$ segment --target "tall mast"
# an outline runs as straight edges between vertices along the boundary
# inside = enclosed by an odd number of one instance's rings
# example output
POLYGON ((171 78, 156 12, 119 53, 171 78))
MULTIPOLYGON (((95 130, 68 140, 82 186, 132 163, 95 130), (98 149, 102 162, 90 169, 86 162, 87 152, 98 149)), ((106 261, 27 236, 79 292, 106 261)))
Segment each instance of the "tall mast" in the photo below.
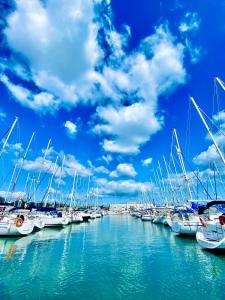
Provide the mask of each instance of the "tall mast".
POLYGON ((218 77, 215 77, 216 82, 217 81, 224 91, 225 91, 225 85, 223 81, 218 77))
POLYGON ((174 129, 174 133, 177 145, 176 150, 177 150, 177 154, 181 165, 181 167, 185 181, 187 188, 190 200, 192 200, 192 195, 190 187, 189 182, 186 171, 183 158, 180 145, 177 134, 175 127, 174 129))
POLYGON ((72 206, 72 204, 74 193, 75 182, 77 174, 77 171, 75 170, 74 174, 72 187, 70 199, 70 209, 72 206))
POLYGON ((86 207, 87 209, 87 204, 89 196, 90 184, 90 176, 89 174, 88 183, 87 191, 86 198, 86 207))
POLYGON ((32 142, 35 135, 35 133, 34 131, 30 139, 28 144, 21 162, 20 167, 18 171, 15 179, 13 185, 14 186, 13 188, 14 190, 17 182, 22 168, 25 160, 27 156, 29 150, 32 142))
POLYGON ((163 159, 167 173, 170 186, 172 194, 172 198, 173 202, 175 202, 174 195, 174 193, 172 183, 171 181, 169 172, 166 160, 163 154, 163 159))
POLYGON ((16 124, 18 120, 18 117, 16 117, 12 125, 6 138, 3 144, 2 148, 0 152, 0 158, 2 154, 8 141, 8 139, 9 139, 16 124))
MULTIPOLYGON (((44 165, 47 154, 51 143, 51 139, 49 139, 47 146, 44 152, 43 159, 43 165, 44 165)), ((43 170, 40 170, 38 175, 36 187, 36 190, 39 184, 40 178, 42 171, 43 170)))
POLYGON ((182 201, 183 201, 183 198, 182 189, 183 191, 181 181, 178 175, 176 165, 174 159, 172 151, 171 153, 171 157, 173 165, 175 171, 176 177, 178 184, 179 189, 182 201))
POLYGON ((153 169, 155 182, 158 187, 158 193, 157 193, 159 197, 159 202, 161 202, 161 199, 160 198, 164 197, 162 195, 161 186, 159 185, 158 178, 157 178, 155 169, 153 169))
POLYGON ((159 174, 160 174, 162 185, 165 197, 166 203, 168 206, 168 200, 166 194, 166 190, 163 178, 161 166, 159 160, 158 162, 159 174))
POLYGON ((63 157, 61 167, 60 177, 59 178, 57 190, 60 194, 59 199, 61 204, 62 201, 62 199, 61 195, 62 195, 60 186, 61 186, 62 173, 63 171, 65 159, 65 155, 63 155, 63 157))
POLYGON ((203 116, 199 107, 196 103, 193 97, 190 97, 190 99, 194 105, 200 117, 208 132, 215 146, 218 153, 224 164, 225 166, 225 159, 215 139, 210 129, 203 116))
POLYGON ((52 176, 51 176, 49 184, 47 190, 45 204, 44 206, 48 205, 47 204, 49 193, 51 189, 52 185, 52 182, 56 172, 57 163, 58 159, 58 156, 57 156, 55 161, 52 173, 52 176))

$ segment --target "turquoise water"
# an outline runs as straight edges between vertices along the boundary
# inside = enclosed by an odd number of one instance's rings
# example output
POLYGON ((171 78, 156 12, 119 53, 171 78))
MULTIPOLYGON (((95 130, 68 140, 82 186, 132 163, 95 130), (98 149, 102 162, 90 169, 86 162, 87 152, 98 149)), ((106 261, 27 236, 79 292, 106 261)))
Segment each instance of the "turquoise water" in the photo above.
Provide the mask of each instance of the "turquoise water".
POLYGON ((183 299, 223 299, 225 283, 224 269, 225 265, 225 256, 216 255, 200 249, 194 239, 174 236, 170 229, 161 225, 156 225, 128 216, 117 216, 108 216, 78 225, 70 225, 63 229, 47 229, 19 239, 0 239, 0 270, 1 274, 0 287, 0 299, 106 299, 183 299))

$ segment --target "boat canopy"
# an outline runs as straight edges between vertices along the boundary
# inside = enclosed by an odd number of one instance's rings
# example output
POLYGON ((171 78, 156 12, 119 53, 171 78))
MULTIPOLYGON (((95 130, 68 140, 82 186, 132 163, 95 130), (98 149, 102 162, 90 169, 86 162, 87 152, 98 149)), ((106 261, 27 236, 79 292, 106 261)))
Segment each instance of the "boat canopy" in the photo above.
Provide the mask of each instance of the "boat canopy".
POLYGON ((225 205, 225 200, 214 200, 216 201, 212 201, 206 204, 206 209, 212 206, 217 205, 225 205))
POLYGON ((194 213, 194 210, 190 208, 186 208, 188 209, 176 209, 171 212, 176 213, 182 213, 180 214, 194 213))

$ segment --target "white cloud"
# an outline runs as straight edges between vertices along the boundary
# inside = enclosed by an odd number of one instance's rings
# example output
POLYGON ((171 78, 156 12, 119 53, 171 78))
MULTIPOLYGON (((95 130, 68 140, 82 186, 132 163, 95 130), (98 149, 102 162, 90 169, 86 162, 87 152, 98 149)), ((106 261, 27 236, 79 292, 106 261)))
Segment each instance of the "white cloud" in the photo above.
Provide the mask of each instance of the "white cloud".
POLYGON ((96 124, 93 130, 96 134, 107 136, 102 143, 103 149, 107 152, 127 154, 138 154, 140 146, 148 141, 152 135, 159 131, 162 127, 163 123, 163 118, 157 115, 158 109, 158 96, 168 93, 175 89, 177 85, 184 83, 186 74, 183 65, 183 46, 180 44, 176 44, 174 38, 166 27, 159 26, 154 34, 144 39, 141 43, 140 47, 134 52, 119 60, 119 67, 115 68, 113 64, 109 67, 105 67, 103 71, 104 77, 104 85, 101 85, 103 94, 110 97, 114 98, 115 102, 114 105, 102 106, 97 108, 96 115, 101 124, 96 124), (122 95, 120 91, 130 95, 127 100, 135 102, 129 105, 123 106, 122 95))
POLYGON ((4 151, 9 153, 16 157, 20 156, 24 150, 23 147, 22 143, 17 143, 13 144, 11 143, 7 143, 6 147, 4 151))
POLYGON ((201 48, 201 47, 194 46, 191 40, 190 36, 194 35, 199 29, 201 21, 196 13, 187 12, 184 17, 183 21, 180 23, 179 28, 182 38, 183 36, 185 47, 186 47, 186 51, 189 52, 190 58, 192 63, 194 64, 198 62, 203 52, 201 48))
POLYGON ((115 177, 113 178, 122 177, 134 177, 138 174, 137 173, 132 164, 128 163, 119 163, 121 164, 117 165, 116 170, 115 170, 110 173, 110 177, 115 177))
POLYGON ((49 112, 53 113, 59 106, 59 101, 51 94, 46 92, 42 92, 35 94, 34 94, 29 90, 21 85, 12 83, 6 75, 2 75, 0 79, 6 86, 13 96, 17 102, 18 102, 23 106, 30 108, 36 111, 36 112, 43 113, 49 112))
POLYGON ((93 173, 102 174, 109 174, 109 170, 104 166, 103 165, 99 166, 95 167, 97 166, 94 166, 90 160, 88 160, 88 164, 91 169, 93 173))
POLYGON ((221 125, 225 127, 225 111, 223 110, 221 111, 220 111, 216 114, 213 115, 213 119, 215 122, 220 124, 220 125, 221 127, 221 125), (223 123, 221 124, 219 123, 223 123))
POLYGON ((1 121, 5 121, 5 120, 7 116, 5 112, 1 109, 0 110, 0 119, 1 121))
POLYGON ((7 200, 19 200, 20 198, 24 198, 26 194, 25 192, 21 191, 14 192, 0 191, 0 196, 6 199, 7 200))
POLYGON ((135 103, 131 105, 118 108, 115 108, 111 106, 103 107, 99 107, 97 110, 98 117, 103 121, 103 124, 99 124, 95 126, 93 130, 97 134, 105 134, 114 138, 111 139, 104 139, 103 144, 103 149, 108 152, 116 153, 131 154, 137 154, 139 151, 139 146, 149 140, 150 136, 155 133, 160 129, 162 120, 156 118, 153 113, 151 107, 144 103, 135 103))
POLYGON ((54 169, 55 171, 55 176, 63 176, 61 177, 69 176, 73 177, 76 171, 78 176, 82 176, 84 177, 89 176, 92 174, 90 170, 80 163, 74 156, 70 154, 66 154, 62 151, 58 152, 54 150, 51 150, 51 156, 50 154, 51 160, 48 158, 44 159, 40 156, 38 157, 33 160, 24 160, 22 163, 22 158, 18 161, 21 165, 24 170, 37 172, 41 171, 44 173, 53 174, 54 169), (55 170, 54 167, 54 162, 56 158, 56 156, 63 157, 65 156, 64 161, 64 165, 63 170, 61 170, 61 166, 58 161, 55 170))
MULTIPOLYGON (((207 166, 212 162, 216 162, 220 164, 221 163, 221 159, 218 153, 214 144, 211 144, 208 148, 197 155, 193 158, 193 162, 197 165, 207 166)), ((218 113, 213 115, 213 120, 217 126, 217 130, 214 134, 214 137, 222 152, 224 152, 225 140, 225 136, 222 130, 220 130, 225 128, 225 112, 223 111, 219 111, 218 113)), ((205 138, 211 142, 211 137, 207 134, 205 138)), ((225 157, 225 152, 224 155, 225 157)))
POLYGON ((101 178, 97 180, 99 187, 99 192, 101 195, 122 196, 132 196, 136 195, 140 192, 148 192, 152 190, 152 185, 148 182, 137 182, 132 179, 129 180, 109 181, 107 179, 101 178))
POLYGON ((105 154, 107 155, 102 155, 101 159, 100 157, 99 160, 103 160, 108 166, 113 159, 111 155, 109 154, 105 154))
MULTIPOLYGON (((97 24, 93 21, 95 16, 94 9, 94 1, 90 0, 74 0, 70 1, 62 0, 48 0, 44 5, 42 1, 36 0, 30 1, 20 0, 16 0, 16 10, 10 14, 7 20, 8 25, 5 30, 5 34, 10 48, 23 55, 29 65, 31 72, 31 77, 39 88, 45 90, 54 97, 59 98, 63 107, 74 105, 78 101, 79 95, 83 94, 89 79, 89 72, 92 72, 102 55, 101 50, 97 42, 97 33, 98 29, 97 24), (29 23, 29 27, 24 25, 29 23)), ((29 97, 23 105, 34 108, 28 103, 32 101, 29 97)))
POLYGON ((199 29, 200 23, 200 21, 198 17, 197 13, 186 12, 184 19, 179 26, 179 30, 183 33, 191 31, 195 31, 199 29))
POLYGON ((106 152, 128 154, 137 154, 141 145, 145 144, 156 133, 163 127, 163 117, 159 115, 158 102, 158 97, 170 93, 186 80, 186 72, 183 65, 184 46, 175 39, 170 32, 168 26, 160 25, 155 29, 155 33, 143 39, 138 47, 128 54, 126 49, 131 33, 128 26, 124 26, 123 33, 117 32, 112 24, 111 13, 105 14, 108 24, 104 30, 104 37, 110 49, 110 56, 105 58, 97 34, 100 27, 104 27, 101 18, 95 18, 99 13, 95 6, 95 1, 89 0, 68 1, 50 0, 44 4, 38 0, 34 0, 28 3, 24 0, 16 0, 17 8, 7 19, 8 27, 4 30, 10 48, 21 54, 25 59, 30 69, 30 78, 40 89, 40 93, 34 94, 23 86, 12 83, 7 77, 3 75, 2 80, 14 96, 21 104, 39 112, 54 112, 62 107, 70 109, 79 102, 97 105, 95 124, 93 131, 97 134, 104 135, 102 146, 106 152), (105 65, 103 58, 108 59, 105 65))
POLYGON ((152 161, 152 158, 147 158, 144 160, 142 160, 142 164, 143 166, 147 166, 151 165, 152 161))
POLYGON ((68 120, 62 125, 66 128, 67 135, 71 138, 73 139, 73 137, 74 139, 77 132, 77 125, 74 123, 68 120))

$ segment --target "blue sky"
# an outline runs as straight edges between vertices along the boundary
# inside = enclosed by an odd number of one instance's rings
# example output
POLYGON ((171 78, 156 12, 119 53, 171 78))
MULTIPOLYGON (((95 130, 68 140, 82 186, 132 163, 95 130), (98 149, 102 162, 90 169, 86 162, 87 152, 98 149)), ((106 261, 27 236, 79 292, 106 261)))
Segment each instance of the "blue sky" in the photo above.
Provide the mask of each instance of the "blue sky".
MULTIPOLYGON (((77 193, 84 192, 91 176, 91 189, 98 192, 106 201, 124 201, 137 198, 145 192, 153 195, 157 190, 154 173, 160 159, 164 177, 168 177, 162 160, 163 155, 169 160, 173 127, 177 128, 185 158, 194 169, 199 170, 202 181, 206 184, 208 176, 213 180, 213 173, 209 166, 210 162, 216 162, 218 169, 223 177, 223 167, 194 108, 190 105, 189 96, 193 96, 206 114, 222 129, 225 123, 224 104, 224 91, 212 80, 216 75, 225 80, 224 70, 225 60, 223 53, 225 42, 225 6, 223 1, 160 1, 100 0, 66 1, 53 0, 5 1, 1 6, 0 90, 1 96, 0 110, 1 134, 5 132, 18 115, 19 121, 10 139, 8 147, 1 159, 2 168, 1 189, 3 194, 7 191, 13 166, 17 162, 21 163, 21 159, 32 132, 36 131, 36 135, 22 168, 15 191, 22 194, 28 173, 35 178, 40 170, 46 173, 36 198, 41 199, 52 171, 55 158, 59 155, 58 170, 65 154, 65 167, 62 173, 58 172, 54 178, 53 189, 61 182, 61 188, 66 195, 70 191, 74 172, 78 173, 80 180, 77 185, 77 193), (51 137, 52 143, 46 161, 43 165, 43 150, 51 137)), ((214 125, 213 130, 222 149, 224 143, 223 134, 214 125)), ((221 184, 217 185, 222 198, 223 192, 221 184)), ((193 177, 191 170, 187 165, 189 178, 193 177)), ((177 163, 178 176, 182 171, 177 163)), ((193 178, 193 194, 196 188, 193 178)))

